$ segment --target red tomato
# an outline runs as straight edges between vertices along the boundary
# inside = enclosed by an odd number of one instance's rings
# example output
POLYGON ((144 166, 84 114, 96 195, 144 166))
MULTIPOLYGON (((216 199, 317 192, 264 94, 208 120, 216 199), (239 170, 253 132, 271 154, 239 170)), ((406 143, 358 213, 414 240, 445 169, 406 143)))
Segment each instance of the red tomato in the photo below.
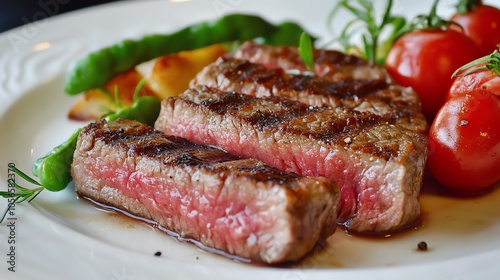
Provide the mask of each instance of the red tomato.
POLYGON ((422 105, 423 111, 429 122, 431 122, 441 106, 445 103, 446 97, 453 81, 451 77, 455 70, 461 66, 479 57, 479 51, 477 46, 470 38, 459 32, 453 30, 425 29, 410 32, 400 37, 395 43, 389 52, 386 61, 386 67, 388 72, 400 85, 412 87, 419 95, 422 105))
POLYGON ((428 165, 429 169, 436 179, 450 189, 466 193, 478 193, 486 190, 500 180, 500 126, 498 122, 500 118, 500 97, 487 90, 474 90, 470 94, 458 95, 446 102, 437 115, 431 127, 429 135, 429 150, 428 165))
POLYGON ((475 89, 479 89, 488 90, 500 96, 500 76, 489 70, 485 69, 465 76, 460 76, 455 79, 449 91, 447 99, 451 99, 453 97, 457 95, 465 94, 475 89))
MULTIPOLYGON (((479 46, 481 52, 480 55, 483 56, 491 53, 500 42, 500 9, 486 5, 479 5, 474 9, 463 15, 457 14, 452 17, 451 20, 458 23, 463 27, 463 31, 479 46)), ((460 31, 462 30, 457 26, 453 26, 450 28, 460 31)))

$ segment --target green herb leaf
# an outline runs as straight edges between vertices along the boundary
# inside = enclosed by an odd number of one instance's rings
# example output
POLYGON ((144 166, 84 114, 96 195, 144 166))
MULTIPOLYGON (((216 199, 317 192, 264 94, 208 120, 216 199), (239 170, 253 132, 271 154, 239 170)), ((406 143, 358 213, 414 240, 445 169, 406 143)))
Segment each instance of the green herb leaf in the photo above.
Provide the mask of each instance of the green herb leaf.
POLYGON ((8 168, 15 172, 14 173, 30 183, 41 186, 33 189, 26 188, 21 186, 14 182, 15 181, 9 178, 9 184, 14 184, 15 192, 4 191, 0 191, 0 196, 9 199, 11 199, 6 209, 0 218, 0 223, 2 223, 12 206, 11 203, 17 204, 21 203, 26 200, 30 202, 40 194, 45 188, 38 182, 27 175, 21 171, 16 167, 10 164, 8 168))
POLYGON ((42 186, 41 184, 23 172, 16 167, 12 165, 9 165, 9 169, 13 170, 16 174, 28 182, 35 185, 42 186))
POLYGON ((122 108, 122 104, 120 98, 119 92, 118 85, 115 84, 114 87, 114 99, 115 103, 118 108, 122 108))
POLYGON ((303 32, 300 37, 299 44, 299 54, 302 59, 309 69, 310 71, 314 73, 314 57, 313 50, 314 52, 312 40, 310 36, 307 33, 303 32))
POLYGON ((390 48, 398 37, 404 32, 406 25, 406 19, 401 16, 395 16, 391 14, 393 0, 388 0, 384 13, 381 19, 377 18, 373 4, 373 1, 363 0, 341 0, 334 8, 330 14, 328 19, 331 23, 338 12, 343 9, 353 14, 355 18, 347 23, 340 35, 335 41, 339 42, 345 51, 352 52, 352 50, 360 50, 360 48, 352 43, 354 35, 361 34, 362 44, 360 55, 374 63, 383 64, 390 48), (388 37, 381 44, 381 34, 390 28, 388 37))
POLYGON ((133 102, 135 102, 139 97, 140 90, 143 88, 146 82, 146 79, 141 79, 137 85, 136 86, 134 92, 133 98, 133 102))

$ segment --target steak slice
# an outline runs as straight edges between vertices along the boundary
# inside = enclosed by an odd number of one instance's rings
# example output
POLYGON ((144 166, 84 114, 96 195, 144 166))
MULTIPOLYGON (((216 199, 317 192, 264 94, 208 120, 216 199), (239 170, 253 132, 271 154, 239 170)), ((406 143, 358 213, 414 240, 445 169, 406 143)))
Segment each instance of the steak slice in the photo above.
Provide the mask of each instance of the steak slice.
POLYGON ((233 154, 247 158, 256 158, 271 166, 287 171, 309 176, 323 176, 335 180, 341 189, 340 205, 341 211, 339 221, 352 231, 385 233, 396 231, 416 221, 420 214, 419 196, 427 153, 426 136, 394 125, 394 120, 369 113, 346 109, 326 107, 315 107, 287 99, 277 97, 257 98, 247 95, 230 92, 225 92, 205 87, 196 87, 188 90, 177 97, 163 100, 160 115, 154 127, 168 134, 184 137, 194 142, 217 146, 233 154))
POLYGON ((83 129, 79 136, 71 170, 78 194, 91 200, 121 209, 134 215, 148 219, 167 229, 177 233, 182 237, 191 238, 222 252, 259 262, 273 263, 297 260, 313 248, 318 239, 329 237, 335 230, 335 221, 338 209, 338 191, 334 182, 324 178, 311 178, 283 172, 270 167, 255 159, 241 159, 216 148, 194 144, 184 139, 166 135, 138 122, 125 120, 118 120, 110 123, 103 121, 93 123, 83 129))
POLYGON ((288 74, 281 68, 269 69, 260 64, 256 64, 249 61, 232 58, 219 58, 217 61, 205 67, 191 82, 191 86, 202 85, 219 89, 223 91, 233 91, 258 97, 279 96, 298 101, 314 106, 328 106, 354 109, 363 112, 369 112, 386 117, 395 119, 396 123, 408 129, 420 132, 425 132, 427 128, 427 122, 421 111, 419 98, 412 89, 388 83, 384 80, 361 80, 349 79, 338 81, 310 75, 288 74))
MULTIPOLYGON (((354 55, 350 55, 334 50, 315 49, 313 52, 314 66, 315 74, 323 77, 327 77, 336 81, 351 79, 385 80, 389 81, 390 77, 385 70, 385 69, 376 65, 372 65, 366 60, 354 55)), ((253 63, 261 64, 270 69, 279 68, 287 70, 296 70, 300 72, 309 72, 308 68, 300 57, 297 47, 285 46, 276 46, 257 44, 249 40, 243 44, 233 56, 239 59, 248 60, 253 63)))

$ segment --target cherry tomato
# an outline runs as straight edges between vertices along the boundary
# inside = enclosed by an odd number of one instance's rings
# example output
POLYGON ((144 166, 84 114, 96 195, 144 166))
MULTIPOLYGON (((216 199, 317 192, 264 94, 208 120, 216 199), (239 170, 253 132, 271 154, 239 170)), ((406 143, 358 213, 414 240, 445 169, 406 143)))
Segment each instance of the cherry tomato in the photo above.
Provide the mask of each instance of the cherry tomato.
POLYGON ((455 70, 461 66, 479 57, 479 51, 477 45, 468 37, 462 33, 448 29, 444 30, 436 29, 424 29, 410 32, 398 38, 389 52, 386 61, 386 68, 395 81, 404 86, 411 86, 418 94, 422 104, 422 109, 429 122, 431 122, 441 106, 445 103, 448 92, 453 81, 451 77, 455 70))
POLYGON ((474 90, 467 94, 456 96, 446 102, 437 115, 431 127, 429 135, 429 148, 428 167, 435 178, 445 186, 453 190, 465 193, 478 193, 486 190, 500 180, 500 126, 498 122, 500 118, 500 97, 487 90, 474 90))
POLYGON ((451 87, 447 98, 448 100, 452 98, 457 95, 465 94, 475 89, 479 89, 488 90, 500 96, 500 76, 491 71, 486 69, 470 74, 464 76, 460 76, 455 79, 451 87))
MULTIPOLYGON (((452 17, 451 20, 459 24, 463 27, 463 32, 473 39, 473 40, 479 47, 481 52, 480 56, 486 55, 492 52, 500 42, 500 9, 487 5, 482 4, 463 15, 457 14, 452 17)), ((450 28, 461 31, 460 27, 456 26, 451 26, 450 28)))

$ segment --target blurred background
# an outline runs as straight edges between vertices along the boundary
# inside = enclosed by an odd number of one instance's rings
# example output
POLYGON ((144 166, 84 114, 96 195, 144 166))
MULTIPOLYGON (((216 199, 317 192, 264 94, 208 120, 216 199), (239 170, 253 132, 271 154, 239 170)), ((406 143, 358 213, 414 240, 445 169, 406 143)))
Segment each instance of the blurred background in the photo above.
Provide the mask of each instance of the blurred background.
POLYGON ((119 0, 0 0, 0 33, 5 31, 25 24, 37 20, 79 9, 90 6, 93 6, 110 2, 115 2, 119 0))

